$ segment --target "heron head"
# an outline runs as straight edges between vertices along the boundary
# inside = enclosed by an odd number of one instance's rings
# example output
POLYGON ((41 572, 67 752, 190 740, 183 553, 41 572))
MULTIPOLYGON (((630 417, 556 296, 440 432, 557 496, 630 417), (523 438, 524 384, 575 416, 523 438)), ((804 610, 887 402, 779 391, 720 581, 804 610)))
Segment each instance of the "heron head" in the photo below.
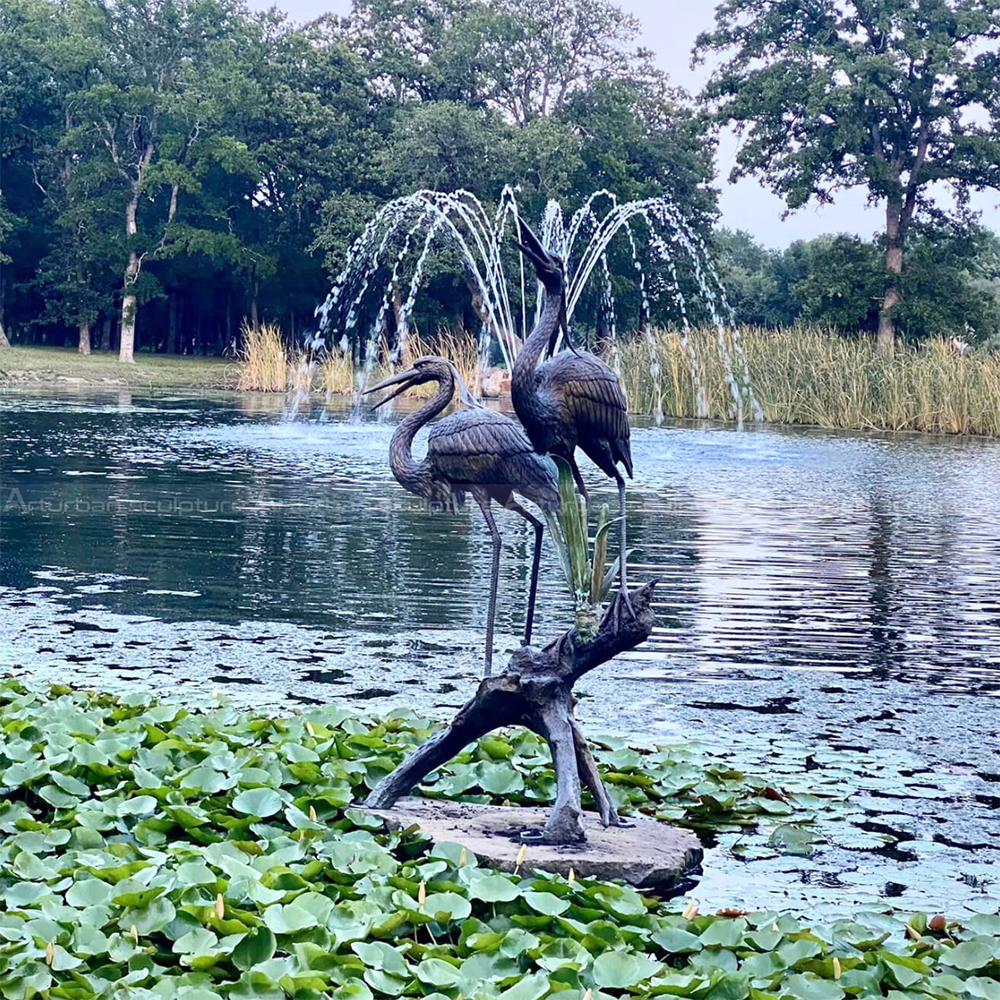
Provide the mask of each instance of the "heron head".
POLYGON ((416 359, 408 370, 392 376, 365 390, 363 394, 367 395, 394 386, 399 386, 396 390, 381 399, 374 407, 376 409, 412 387, 431 381, 435 381, 445 385, 458 383, 463 402, 468 403, 472 398, 470 393, 454 365, 446 359, 438 356, 429 355, 416 359))
POLYGON ((562 295, 565 291, 565 265, 560 256, 545 249, 530 227, 518 217, 519 240, 517 246, 534 266, 538 279, 549 294, 562 295))

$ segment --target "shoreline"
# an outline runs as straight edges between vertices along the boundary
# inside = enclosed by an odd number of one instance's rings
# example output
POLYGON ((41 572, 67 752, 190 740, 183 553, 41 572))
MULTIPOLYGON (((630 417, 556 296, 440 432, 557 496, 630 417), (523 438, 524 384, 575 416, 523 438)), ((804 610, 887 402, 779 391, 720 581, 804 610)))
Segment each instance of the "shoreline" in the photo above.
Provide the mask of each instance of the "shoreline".
MULTIPOLYGON (((225 392, 247 397, 283 399, 296 390, 291 387, 282 392, 238 389, 239 363, 231 359, 183 355, 139 354, 134 365, 122 364, 115 353, 95 351, 84 357, 71 348, 14 345, 0 352, 0 393, 11 388, 106 391, 123 389, 189 391, 193 393, 225 392)), ((915 428, 888 428, 850 424, 832 426, 827 423, 766 420, 759 423, 745 419, 743 429, 798 429, 881 437, 917 436, 931 439, 998 440, 994 434, 915 428)), ((667 416, 664 421, 675 426, 711 426, 737 428, 737 421, 713 417, 667 416)), ((350 393, 329 393, 320 388, 313 388, 304 396, 312 402, 317 400, 350 399, 350 393)), ((486 405, 511 411, 509 391, 483 397, 486 405)), ((653 417, 644 410, 629 410, 634 426, 653 417)))

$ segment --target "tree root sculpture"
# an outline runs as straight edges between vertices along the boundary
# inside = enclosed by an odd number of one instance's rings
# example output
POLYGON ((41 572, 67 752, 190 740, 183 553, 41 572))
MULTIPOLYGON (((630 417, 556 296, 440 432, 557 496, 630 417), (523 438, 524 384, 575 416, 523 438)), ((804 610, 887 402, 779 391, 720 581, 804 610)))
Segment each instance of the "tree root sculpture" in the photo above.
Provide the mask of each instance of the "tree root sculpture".
POLYGON ((550 844, 573 844, 587 840, 582 823, 581 788, 585 784, 596 802, 603 826, 622 824, 600 776, 595 761, 574 717, 573 685, 587 672, 645 641, 653 631, 654 617, 651 604, 655 580, 631 593, 631 612, 616 607, 624 598, 620 593, 614 598, 593 638, 584 642, 573 628, 541 650, 526 646, 517 651, 502 674, 482 680, 475 696, 457 714, 451 724, 411 754, 373 789, 364 804, 371 809, 389 809, 430 773, 447 762, 470 743, 497 728, 521 724, 544 738, 550 747, 557 780, 556 797, 543 831, 523 831, 522 840, 550 844))

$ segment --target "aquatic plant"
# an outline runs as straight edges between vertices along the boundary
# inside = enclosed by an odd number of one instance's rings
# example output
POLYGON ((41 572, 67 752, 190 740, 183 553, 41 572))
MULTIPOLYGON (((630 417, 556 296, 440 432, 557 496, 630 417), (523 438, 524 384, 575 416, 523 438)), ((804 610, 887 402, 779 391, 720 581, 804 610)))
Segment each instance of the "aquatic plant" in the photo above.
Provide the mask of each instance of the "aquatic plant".
MULTIPOLYGON (((247 713, 222 703, 206 711, 140 694, 121 698, 60 687, 40 692, 8 679, 0 684, 0 786, 0 995, 11 1000, 36 997, 207 1000, 283 1000, 287 997, 368 1000, 376 996, 498 997, 509 1000, 614 996, 626 992, 717 1000, 840 1000, 859 995, 997 1000, 1000 968, 1000 917, 982 914, 961 922, 910 914, 853 913, 829 925, 812 927, 792 915, 728 910, 701 915, 693 901, 662 902, 621 885, 533 872, 529 853, 517 875, 491 872, 459 845, 430 846, 411 833, 389 833, 352 803, 432 729, 411 715, 370 721, 331 705, 286 718, 247 713)), ((618 747, 603 754, 605 776, 627 805, 678 810, 687 823, 753 823, 765 786, 736 772, 618 747)), ((551 774, 539 739, 495 733, 464 752, 424 794, 464 794, 495 801, 524 798, 551 774)))
POLYGON ((574 603, 575 627, 584 639, 592 638, 597 632, 601 616, 601 606, 618 574, 620 556, 608 569, 607 562, 608 532, 611 524, 609 506, 605 503, 600 510, 595 534, 592 543, 589 534, 587 503, 577 492, 571 469, 566 461, 556 458, 559 476, 560 510, 556 513, 546 511, 549 532, 574 603))
MULTIPOLYGON (((914 346, 898 345, 892 352, 880 351, 868 336, 849 337, 825 328, 803 326, 785 329, 744 328, 738 331, 755 393, 767 422, 858 429, 1000 435, 1000 353, 974 349, 961 353, 945 339, 914 346)), ((653 335, 662 367, 658 383, 650 375, 647 349, 639 342, 619 342, 621 374, 633 412, 662 412, 669 416, 731 419, 733 401, 728 386, 728 364, 714 327, 683 331, 655 330, 653 335)), ((744 417, 751 415, 744 401, 744 417)))

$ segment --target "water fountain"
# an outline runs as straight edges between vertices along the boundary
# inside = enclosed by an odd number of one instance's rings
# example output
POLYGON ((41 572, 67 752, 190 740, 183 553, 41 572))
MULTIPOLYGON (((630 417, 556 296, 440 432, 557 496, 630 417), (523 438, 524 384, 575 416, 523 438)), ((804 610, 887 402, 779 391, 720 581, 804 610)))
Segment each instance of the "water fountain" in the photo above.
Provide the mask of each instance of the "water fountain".
MULTIPOLYGON (((523 256, 518 256, 514 281, 507 272, 514 259, 514 233, 520 212, 515 189, 506 186, 492 214, 472 192, 423 190, 389 202, 373 216, 351 249, 327 299, 317 310, 322 335, 356 345, 356 406, 380 353, 390 365, 401 357, 429 257, 436 247, 447 245, 459 252, 482 319, 480 372, 472 391, 477 393, 494 344, 508 370, 540 307, 541 295, 528 290, 523 256), (395 334, 391 345, 387 341, 389 310, 395 311, 395 334), (358 325, 374 309, 376 315, 365 333, 358 325), (388 275, 378 290, 375 282, 387 271, 388 275), (382 301, 369 302, 378 293, 382 301)), ((663 196, 622 203, 611 190, 596 191, 567 219, 557 201, 547 203, 540 226, 543 245, 563 257, 569 278, 567 304, 570 321, 591 279, 601 280, 601 307, 608 319, 610 364, 619 367, 616 308, 608 253, 618 235, 627 240, 641 300, 638 328, 649 347, 650 371, 654 386, 654 416, 661 421, 661 363, 650 325, 651 297, 642 248, 659 268, 661 293, 672 295, 682 325, 681 342, 689 356, 698 416, 708 416, 706 395, 686 333, 690 326, 688 304, 679 279, 678 262, 682 262, 698 286, 699 297, 716 329, 732 401, 729 414, 741 425, 746 411, 758 422, 764 417, 751 387, 748 368, 721 281, 704 244, 669 198, 663 196)))

